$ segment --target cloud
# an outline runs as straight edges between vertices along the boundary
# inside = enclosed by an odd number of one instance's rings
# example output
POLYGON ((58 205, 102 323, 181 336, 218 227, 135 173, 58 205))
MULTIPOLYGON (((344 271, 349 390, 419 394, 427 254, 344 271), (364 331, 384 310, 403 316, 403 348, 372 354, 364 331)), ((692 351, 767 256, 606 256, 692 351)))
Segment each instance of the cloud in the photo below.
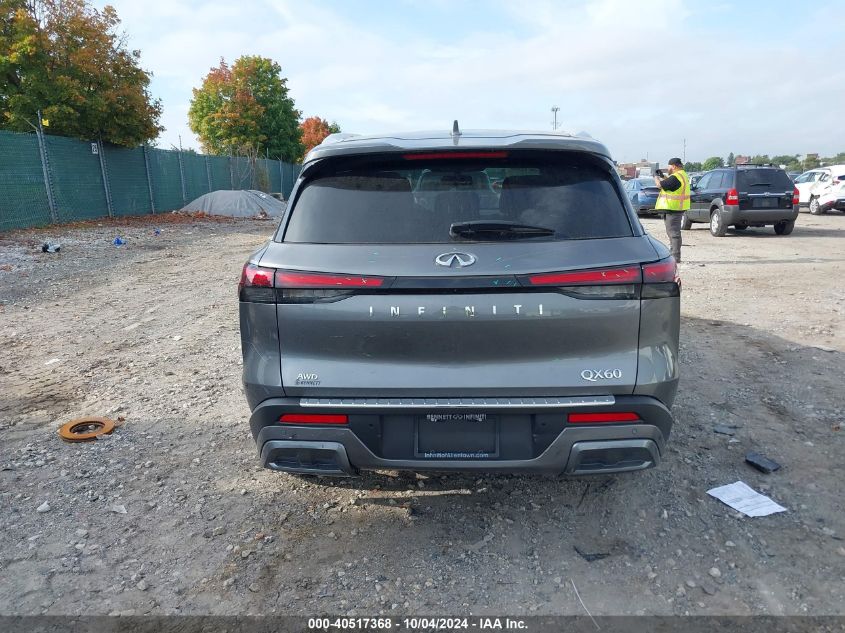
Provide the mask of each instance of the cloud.
POLYGON ((560 106, 559 120, 571 131, 585 130, 606 143, 617 159, 664 158, 681 153, 686 138, 688 158, 698 159, 731 151, 760 153, 833 152, 845 150, 837 104, 845 100, 845 78, 838 62, 845 52, 845 30, 835 3, 819 3, 813 9, 788 5, 708 5, 685 0, 675 2, 606 0, 584 3, 569 1, 427 2, 408 0, 390 5, 392 23, 381 20, 382 3, 361 3, 354 9, 290 0, 184 2, 119 0, 114 3, 131 38, 129 44, 142 50, 142 63, 156 74, 152 89, 164 101, 166 131, 160 142, 169 146, 180 133, 186 146, 196 143, 187 127, 186 114, 192 89, 222 55, 231 60, 242 54, 265 54, 281 63, 293 97, 305 116, 316 115, 339 122, 345 131, 367 132, 447 128, 456 117, 465 128, 550 129, 551 105, 560 106))

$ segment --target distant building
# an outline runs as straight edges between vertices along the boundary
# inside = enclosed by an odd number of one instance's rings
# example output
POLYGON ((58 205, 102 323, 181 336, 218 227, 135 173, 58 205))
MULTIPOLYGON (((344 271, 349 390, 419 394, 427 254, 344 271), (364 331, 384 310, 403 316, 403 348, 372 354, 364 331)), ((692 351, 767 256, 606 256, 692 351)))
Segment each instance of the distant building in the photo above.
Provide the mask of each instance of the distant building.
POLYGON ((637 165, 633 163, 623 163, 617 165, 617 171, 621 178, 626 179, 631 179, 636 177, 637 173, 637 165))
POLYGON ((735 164, 738 165, 745 165, 750 163, 751 161, 751 157, 749 156, 739 155, 735 157, 735 164))

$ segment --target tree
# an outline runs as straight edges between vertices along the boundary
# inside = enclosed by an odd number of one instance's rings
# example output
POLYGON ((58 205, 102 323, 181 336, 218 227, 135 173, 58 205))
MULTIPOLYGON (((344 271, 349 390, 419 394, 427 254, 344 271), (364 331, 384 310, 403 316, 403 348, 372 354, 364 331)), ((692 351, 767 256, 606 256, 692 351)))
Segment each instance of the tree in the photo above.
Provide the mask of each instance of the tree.
POLYGON ((161 105, 148 91, 151 75, 139 66, 140 51, 125 49, 125 36, 117 32, 120 21, 115 10, 107 5, 101 12, 83 0, 0 0, 0 127, 18 131, 31 131, 40 110, 42 118, 49 121, 49 133, 85 139, 99 139, 126 146, 134 146, 157 137, 163 129, 159 124, 161 105))
POLYGON ((773 162, 768 155, 756 155, 752 157, 750 162, 753 164, 768 164, 773 162))
POLYGON ((706 171, 720 167, 724 166, 723 158, 715 156, 706 159, 702 165, 702 170, 706 171))
POLYGON ((727 166, 731 167, 735 166, 735 156, 733 152, 730 152, 727 158, 726 162, 727 166))
POLYGON ((258 56, 241 56, 230 66, 222 58, 219 66, 211 69, 203 80, 200 88, 194 88, 189 111, 189 125, 200 140, 205 151, 214 154, 243 153, 253 152, 292 162, 299 160, 302 156, 301 131, 299 125, 300 112, 296 110, 293 99, 288 95, 287 80, 281 76, 281 66, 270 59, 258 56))
POLYGON ((329 123, 325 120, 317 116, 313 116, 306 119, 299 125, 302 132, 302 143, 304 147, 304 154, 306 154, 312 149, 321 143, 329 134, 341 132, 339 125, 335 122, 329 123))
POLYGON ((685 171, 690 172, 695 172, 702 171, 702 162, 695 162, 689 161, 684 164, 685 171))

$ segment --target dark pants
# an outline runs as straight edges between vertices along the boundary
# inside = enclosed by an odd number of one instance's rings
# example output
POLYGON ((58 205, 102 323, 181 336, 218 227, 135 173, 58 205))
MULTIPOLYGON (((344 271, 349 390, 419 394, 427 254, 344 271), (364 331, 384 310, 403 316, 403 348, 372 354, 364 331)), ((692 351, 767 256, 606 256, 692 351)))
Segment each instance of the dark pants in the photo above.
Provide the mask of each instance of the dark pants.
POLYGON ((681 262, 681 249, 682 243, 681 226, 683 214, 680 212, 667 212, 664 216, 665 229, 669 239, 672 255, 677 262, 681 262))

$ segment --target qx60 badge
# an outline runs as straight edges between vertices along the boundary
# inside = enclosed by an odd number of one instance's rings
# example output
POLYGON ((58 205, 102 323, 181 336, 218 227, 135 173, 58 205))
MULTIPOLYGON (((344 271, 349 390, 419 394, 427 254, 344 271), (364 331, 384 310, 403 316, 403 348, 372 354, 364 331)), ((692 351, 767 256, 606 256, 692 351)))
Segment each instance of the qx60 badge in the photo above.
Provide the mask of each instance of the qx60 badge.
POLYGON ((622 373, 621 369, 609 369, 601 370, 583 369, 580 374, 583 379, 592 382, 596 382, 601 380, 622 379, 622 373))
POLYGON ((476 258, 473 254, 458 252, 448 252, 438 255, 435 259, 435 263, 440 266, 449 267, 467 267, 472 265, 476 262, 476 258))

